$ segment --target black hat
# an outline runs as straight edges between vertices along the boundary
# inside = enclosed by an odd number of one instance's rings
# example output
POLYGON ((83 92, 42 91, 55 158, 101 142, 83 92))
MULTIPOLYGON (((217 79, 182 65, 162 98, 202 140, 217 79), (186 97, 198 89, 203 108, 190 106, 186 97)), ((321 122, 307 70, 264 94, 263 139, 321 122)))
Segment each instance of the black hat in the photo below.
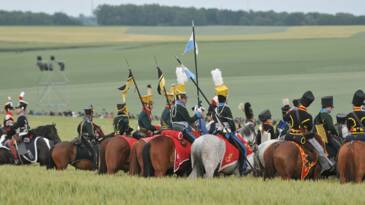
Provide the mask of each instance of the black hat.
POLYGON ((50 56, 50 60, 53 60, 51 61, 55 60, 55 58, 52 54, 52 56, 50 56))
POLYGON ((358 90, 354 93, 354 94, 353 98, 352 103, 354 106, 360 106, 364 105, 365 95, 365 93, 360 89, 358 90))
POLYGON ((333 107, 334 107, 333 104, 333 96, 324 96, 326 97, 322 97, 321 100, 322 108, 333 107))
POLYGON ((247 119, 253 119, 253 114, 254 116, 253 111, 251 107, 251 104, 248 102, 247 101, 244 105, 244 110, 246 118, 247 119))
POLYGON ((306 107, 309 107, 311 104, 315 99, 314 95, 313 95, 312 91, 306 91, 303 95, 301 99, 300 100, 300 104, 306 107))
POLYGON ((342 113, 340 113, 336 115, 336 117, 337 123, 341 124, 345 124, 346 122, 347 115, 342 113))
POLYGON ((13 110, 14 108, 13 103, 11 97, 8 97, 8 101, 5 103, 4 108, 6 110, 13 110))
POLYGON ((37 60, 40 61, 42 60, 42 57, 41 56, 37 56, 37 60))
POLYGON ((297 107, 301 106, 300 105, 300 99, 293 99, 293 101, 292 101, 294 106, 297 107))
POLYGON ((285 105, 282 107, 281 108, 282 113, 287 113, 290 109, 291 108, 290 105, 285 105))
POLYGON ((271 119, 271 114, 270 110, 265 110, 259 114, 259 120, 263 122, 268 120, 271 119))
POLYGON ((123 104, 117 104, 117 108, 118 110, 122 110, 124 107, 125 109, 126 103, 121 103, 123 104))

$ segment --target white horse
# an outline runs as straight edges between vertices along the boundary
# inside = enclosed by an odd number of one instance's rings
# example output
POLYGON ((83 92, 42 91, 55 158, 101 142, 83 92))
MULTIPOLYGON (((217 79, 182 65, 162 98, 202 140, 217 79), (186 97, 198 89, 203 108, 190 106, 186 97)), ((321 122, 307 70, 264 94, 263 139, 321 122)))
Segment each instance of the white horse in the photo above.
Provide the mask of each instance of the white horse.
MULTIPOLYGON (((197 177, 202 177, 211 178, 216 174, 233 175, 239 175, 238 166, 238 161, 232 163, 220 170, 219 169, 220 164, 224 156, 226 147, 224 140, 214 135, 206 134, 196 139, 192 145, 191 154, 192 171, 190 177, 196 178, 197 177)), ((257 151, 247 156, 247 159, 250 164, 255 167, 255 170, 260 171, 265 166, 263 162, 263 156, 267 148, 273 143, 280 140, 269 140, 257 147, 257 151)), ((252 171, 252 167, 248 166, 248 169, 252 171)))

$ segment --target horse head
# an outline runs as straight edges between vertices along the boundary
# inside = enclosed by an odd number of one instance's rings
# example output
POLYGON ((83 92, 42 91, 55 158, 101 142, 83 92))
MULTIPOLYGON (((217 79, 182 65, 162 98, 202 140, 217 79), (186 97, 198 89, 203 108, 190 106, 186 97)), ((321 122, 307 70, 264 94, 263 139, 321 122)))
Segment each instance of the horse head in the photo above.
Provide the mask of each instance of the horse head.
POLYGON ((40 136, 48 139, 54 141, 52 142, 57 143, 61 142, 61 138, 60 140, 57 129, 55 123, 47 125, 41 126, 40 126, 36 128, 31 131, 33 135, 38 136, 40 136))
POLYGON ((248 122, 244 124, 243 127, 238 130, 239 133, 251 144, 253 144, 256 138, 257 132, 256 133, 256 128, 255 124, 251 122, 248 122))

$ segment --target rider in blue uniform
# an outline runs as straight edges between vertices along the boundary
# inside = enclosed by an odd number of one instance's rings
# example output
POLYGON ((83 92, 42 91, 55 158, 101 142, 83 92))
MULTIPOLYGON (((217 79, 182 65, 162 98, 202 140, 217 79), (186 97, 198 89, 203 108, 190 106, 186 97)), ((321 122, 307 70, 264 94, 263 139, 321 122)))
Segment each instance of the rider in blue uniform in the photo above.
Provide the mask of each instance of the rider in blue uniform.
POLYGON ((227 139, 231 143, 240 151, 240 155, 238 163, 239 163, 239 172, 241 176, 246 174, 247 167, 247 163, 246 148, 242 141, 237 137, 236 132, 236 127, 231 110, 227 103, 228 87, 224 84, 221 72, 219 69, 216 69, 211 72, 212 76, 215 86, 216 95, 218 96, 218 105, 215 109, 214 119, 216 122, 216 133, 220 134, 224 134, 227 139))

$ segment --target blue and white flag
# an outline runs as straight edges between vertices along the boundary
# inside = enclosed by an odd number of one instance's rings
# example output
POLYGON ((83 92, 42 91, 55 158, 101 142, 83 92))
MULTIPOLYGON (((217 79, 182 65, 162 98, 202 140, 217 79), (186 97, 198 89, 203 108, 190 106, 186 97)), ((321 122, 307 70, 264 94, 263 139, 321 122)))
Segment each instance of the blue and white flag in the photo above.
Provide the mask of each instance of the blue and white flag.
MULTIPOLYGON (((192 32, 191 36, 188 41, 186 45, 184 50, 184 54, 186 54, 190 52, 192 50, 194 50, 194 41, 193 34, 192 32)), ((198 56, 198 47, 197 42, 195 42, 196 49, 196 53, 198 56)))

